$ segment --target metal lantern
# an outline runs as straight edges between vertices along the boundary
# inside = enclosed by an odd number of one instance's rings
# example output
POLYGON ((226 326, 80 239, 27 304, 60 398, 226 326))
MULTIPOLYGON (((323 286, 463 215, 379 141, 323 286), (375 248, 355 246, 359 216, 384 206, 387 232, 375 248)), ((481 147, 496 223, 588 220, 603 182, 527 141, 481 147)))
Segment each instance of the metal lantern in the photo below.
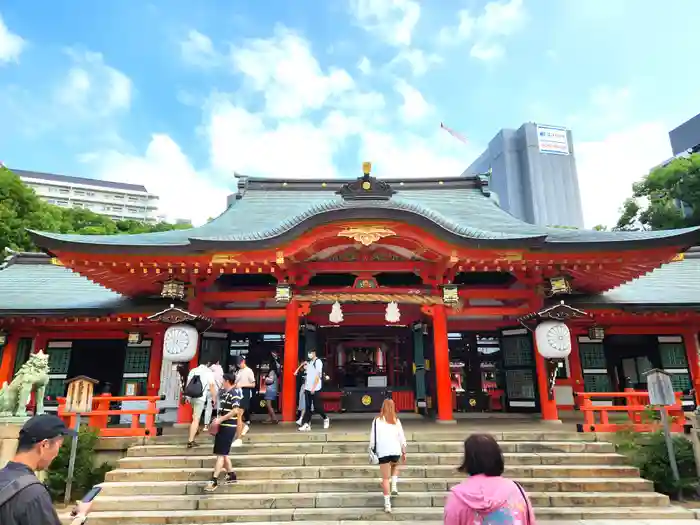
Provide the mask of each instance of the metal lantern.
POLYGON ((7 333, 4 331, 0 331, 0 346, 2 346, 6 345, 7 341, 7 333))
POLYGON ((128 333, 128 344, 139 344, 143 341, 143 337, 141 333, 137 332, 132 332, 128 333))
POLYGON ((451 306, 455 306, 459 304, 459 299, 458 286, 453 284, 443 286, 442 291, 443 301, 446 305, 451 306))
POLYGON ((588 329, 588 335, 591 340, 598 341, 602 341, 605 337, 605 329, 601 326, 594 326, 588 329))
POLYGON ((572 290, 569 280, 566 276, 559 276, 557 277, 550 278, 550 290, 552 295, 565 294, 571 294, 572 290))
POLYGON ((185 296, 185 284, 182 282, 174 279, 170 279, 163 283, 163 287, 161 293, 161 297, 165 298, 182 300, 185 296))
POLYGON ((275 300, 280 303, 289 303, 292 297, 292 293, 291 286, 286 283, 281 283, 277 285, 276 290, 275 300))

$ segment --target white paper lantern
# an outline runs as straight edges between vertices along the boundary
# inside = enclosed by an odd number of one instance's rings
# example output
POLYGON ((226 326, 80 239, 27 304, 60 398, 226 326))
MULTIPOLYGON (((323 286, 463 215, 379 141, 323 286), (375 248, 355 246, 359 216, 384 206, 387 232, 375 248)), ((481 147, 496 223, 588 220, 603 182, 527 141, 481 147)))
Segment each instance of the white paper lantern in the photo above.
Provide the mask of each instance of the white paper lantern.
POLYGON ((187 324, 179 324, 168 327, 164 335, 163 352, 164 360, 174 362, 189 362, 196 354, 198 346, 198 331, 194 326, 187 324))
POLYGON ((564 322, 556 321, 544 321, 537 326, 535 330, 535 335, 538 352, 545 358, 550 359, 563 359, 568 357, 571 352, 571 336, 569 328, 564 322))
POLYGON ((336 324, 342 323, 344 319, 342 310, 341 305, 337 300, 332 306, 331 312, 329 316, 329 322, 336 324))
POLYGON ((387 304, 385 316, 385 320, 390 323, 398 323, 400 320, 400 311, 397 303, 393 301, 387 304))

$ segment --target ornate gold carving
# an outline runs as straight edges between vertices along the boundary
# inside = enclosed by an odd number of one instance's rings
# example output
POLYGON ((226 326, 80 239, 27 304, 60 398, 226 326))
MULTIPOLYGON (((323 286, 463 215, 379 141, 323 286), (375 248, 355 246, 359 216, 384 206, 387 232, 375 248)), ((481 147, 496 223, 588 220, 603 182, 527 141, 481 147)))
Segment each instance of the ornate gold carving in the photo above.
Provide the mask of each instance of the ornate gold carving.
POLYGON ((340 237, 346 237, 360 243, 365 246, 369 246, 383 238, 396 235, 395 231, 379 226, 361 226, 359 227, 353 227, 344 229, 337 234, 340 237))
POLYGON ((239 263, 241 262, 237 259, 240 255, 240 253, 218 253, 213 255, 210 262, 214 264, 233 263, 239 263))
POLYGON ((523 254, 520 252, 504 252, 497 254, 497 260, 504 260, 508 262, 515 262, 523 260, 523 254))
POLYGON ((285 264, 285 260, 284 256, 283 251, 279 250, 280 251, 276 251, 276 264, 280 266, 282 266, 285 264))
POLYGON ((684 260, 685 256, 685 254, 683 253, 677 253, 679 254, 675 255, 671 261, 672 262, 679 262, 684 260))

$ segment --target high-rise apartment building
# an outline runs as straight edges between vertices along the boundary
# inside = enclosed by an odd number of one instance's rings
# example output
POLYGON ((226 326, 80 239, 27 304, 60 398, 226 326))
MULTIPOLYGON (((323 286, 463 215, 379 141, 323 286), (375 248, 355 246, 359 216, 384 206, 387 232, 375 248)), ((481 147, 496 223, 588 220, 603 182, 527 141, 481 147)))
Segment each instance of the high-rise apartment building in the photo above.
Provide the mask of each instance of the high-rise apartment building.
POLYGON ((64 207, 84 208, 116 220, 133 220, 147 222, 157 222, 164 219, 157 215, 158 202, 158 196, 149 193, 143 185, 130 184, 86 178, 52 174, 13 169, 13 173, 19 176, 23 183, 34 190, 39 197, 48 203, 64 207))
POLYGON ((489 143, 488 147, 467 169, 465 174, 473 174, 491 172, 490 186, 498 196, 502 208, 518 218, 530 223, 545 226, 583 227, 583 214, 571 131, 564 128, 525 122, 519 129, 501 129, 489 143))

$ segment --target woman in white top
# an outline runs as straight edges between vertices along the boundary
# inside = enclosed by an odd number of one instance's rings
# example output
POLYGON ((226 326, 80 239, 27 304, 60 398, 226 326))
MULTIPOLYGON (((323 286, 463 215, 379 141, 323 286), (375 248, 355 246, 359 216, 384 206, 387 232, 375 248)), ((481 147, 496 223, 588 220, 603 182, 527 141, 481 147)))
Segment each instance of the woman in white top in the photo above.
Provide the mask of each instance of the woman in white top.
POLYGON ((374 419, 370 433, 370 450, 374 451, 379 460, 379 464, 382 480, 382 486, 384 497, 384 507, 386 512, 391 513, 391 495, 398 495, 397 485, 399 470, 399 462, 406 463, 406 450, 407 444, 401 423, 397 416, 394 400, 386 399, 383 403, 379 416, 374 419))

